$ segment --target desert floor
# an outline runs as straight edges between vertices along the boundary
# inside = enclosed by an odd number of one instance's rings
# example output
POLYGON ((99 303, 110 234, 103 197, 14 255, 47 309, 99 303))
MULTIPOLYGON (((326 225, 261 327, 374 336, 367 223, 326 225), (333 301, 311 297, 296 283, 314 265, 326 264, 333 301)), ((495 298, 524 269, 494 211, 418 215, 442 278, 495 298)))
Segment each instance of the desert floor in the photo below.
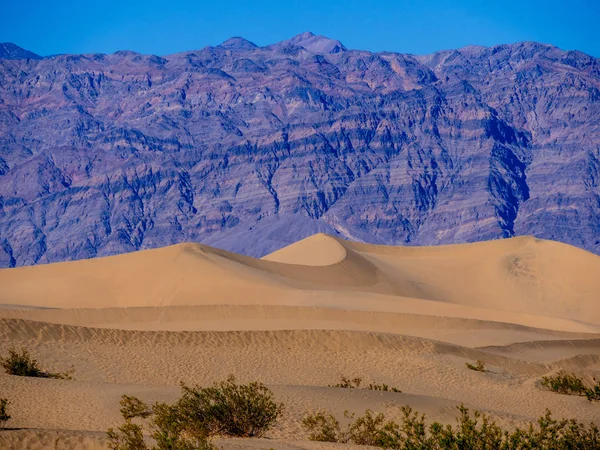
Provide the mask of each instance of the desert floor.
POLYGON ((0 431, 0 448, 29 449, 105 449, 104 432, 121 423, 118 403, 122 394, 134 395, 149 402, 174 400, 179 394, 179 382, 206 385, 234 374, 240 382, 259 380, 267 384, 286 407, 284 416, 265 439, 217 439, 222 448, 288 449, 349 448, 353 446, 310 442, 300 424, 304 414, 327 408, 341 418, 344 410, 362 414, 367 408, 399 419, 401 406, 408 404, 432 420, 453 424, 459 403, 488 413, 507 428, 537 419, 548 407, 555 415, 600 424, 600 405, 579 397, 555 394, 539 387, 540 377, 565 369, 590 380, 600 376, 600 257, 564 244, 525 237, 472 244, 435 247, 388 247, 351 243, 325 235, 315 235, 258 260, 195 244, 186 244, 91 260, 0 270, 0 356, 11 347, 27 347, 46 370, 61 371, 74 367, 74 381, 0 375, 0 396, 11 400, 9 430, 0 431), (403 390, 399 393, 327 387, 340 381, 340 375, 363 378, 363 384, 385 383, 403 390), (489 370, 483 373, 467 370, 465 362, 484 360, 489 370))

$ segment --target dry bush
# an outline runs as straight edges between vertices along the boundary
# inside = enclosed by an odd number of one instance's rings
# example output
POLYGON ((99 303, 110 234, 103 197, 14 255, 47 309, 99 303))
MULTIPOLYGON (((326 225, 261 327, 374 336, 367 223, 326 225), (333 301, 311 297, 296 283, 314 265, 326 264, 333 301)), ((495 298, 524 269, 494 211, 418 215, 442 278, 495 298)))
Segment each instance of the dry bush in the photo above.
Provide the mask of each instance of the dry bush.
POLYGON ((564 372, 559 372, 558 374, 548 377, 546 376, 542 377, 541 385, 551 391, 566 395, 570 395, 585 396, 590 402, 600 400, 600 382, 594 378, 594 384, 590 389, 584 384, 583 379, 573 374, 568 374, 564 372))
POLYGON ((156 403, 150 408, 142 401, 134 397, 124 395, 121 400, 121 413, 126 422, 116 431, 110 429, 107 434, 111 450, 137 450, 146 449, 143 437, 143 426, 131 423, 134 418, 150 419, 148 426, 155 443, 153 450, 216 450, 210 439, 214 436, 261 437, 276 423, 283 410, 283 405, 275 402, 272 392, 261 383, 236 384, 235 377, 231 376, 226 380, 206 388, 198 386, 190 387, 182 384, 182 397, 172 404, 156 403))
POLYGON ((386 384, 372 384, 372 383, 367 386, 367 390, 372 390, 390 392, 399 393, 403 392, 399 389, 394 387, 390 387, 386 384))
POLYGON ((338 383, 334 385, 329 385, 328 387, 344 388, 351 389, 355 388, 359 388, 362 382, 362 378, 358 377, 351 379, 348 378, 343 375, 341 377, 341 381, 338 383))
POLYGON ((475 365, 469 363, 465 363, 466 367, 470 369, 471 370, 482 372, 484 372, 486 371, 484 362, 480 360, 477 360, 475 364, 475 365))
POLYGON ((116 430, 110 427, 107 433, 108 448, 112 450, 147 450, 149 449, 144 440, 142 425, 134 424, 129 420, 125 420, 127 421, 116 430))
POLYGON ((590 402, 595 401, 600 401, 600 381, 599 381, 594 378, 594 382, 595 384, 590 388, 586 388, 586 392, 585 394, 587 398, 590 402))
POLYGON ((8 406, 10 403, 7 399, 3 398, 0 398, 0 429, 4 429, 4 424, 11 419, 11 417, 8 413, 8 406))
POLYGON ((302 422, 303 427, 309 432, 309 439, 314 441, 329 442, 338 442, 343 443, 347 442, 347 435, 342 432, 339 421, 331 414, 324 411, 317 411, 316 413, 305 416, 302 422))
POLYGON ((388 449, 401 450, 497 450, 557 450, 568 449, 591 450, 600 448, 600 431, 594 424, 586 425, 576 420, 554 420, 549 410, 534 424, 529 424, 528 428, 511 431, 503 430, 488 416, 477 411, 472 414, 462 404, 458 408, 460 414, 454 427, 435 422, 427 426, 424 415, 420 415, 407 406, 402 408, 403 417, 400 424, 387 420, 383 414, 375 414, 367 410, 364 415, 351 422, 346 429, 342 430, 336 418, 330 414, 322 411, 304 418, 303 425, 309 432, 309 439, 333 442, 349 442, 361 445, 370 445, 388 449))
POLYGON ((30 377, 52 378, 57 379, 66 379, 71 380, 74 372, 73 367, 68 371, 60 373, 56 373, 44 371, 39 367, 37 360, 30 356, 29 352, 26 348, 22 348, 20 352, 13 348, 9 349, 9 355, 5 358, 0 357, 0 365, 5 369, 6 373, 10 375, 30 377))
POLYGON ((210 435, 225 435, 241 437, 261 437, 273 426, 283 411, 283 405, 275 402, 273 394, 263 383, 254 382, 244 385, 237 384, 234 377, 230 376, 227 380, 216 384, 212 387, 204 388, 198 386, 191 388, 182 384, 183 397, 178 401, 177 406, 184 416, 196 422, 198 426, 205 426, 210 435))
POLYGON ((135 397, 131 396, 123 395, 120 401, 121 408, 120 412, 124 419, 129 420, 137 417, 142 418, 146 418, 150 416, 152 412, 148 405, 139 399, 135 397))
MULTIPOLYGON (((356 389, 360 388, 362 382, 362 378, 358 377, 351 379, 347 377, 342 375, 339 383, 332 385, 328 385, 328 387, 344 388, 351 389, 356 389)), ((401 393, 402 391, 394 387, 390 387, 386 384, 377 384, 371 383, 364 389, 390 392, 401 393)))

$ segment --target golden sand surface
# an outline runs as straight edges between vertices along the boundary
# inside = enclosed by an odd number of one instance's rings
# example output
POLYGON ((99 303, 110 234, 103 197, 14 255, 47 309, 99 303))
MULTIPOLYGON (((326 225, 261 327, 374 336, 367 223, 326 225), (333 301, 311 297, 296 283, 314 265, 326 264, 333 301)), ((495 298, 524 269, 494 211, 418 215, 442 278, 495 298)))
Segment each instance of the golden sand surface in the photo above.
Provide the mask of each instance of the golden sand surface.
POLYGON ((477 243, 434 247, 391 247, 352 243, 320 233, 259 259, 255 259, 192 243, 96 259, 0 270, 0 355, 12 347, 27 347, 45 369, 59 372, 74 366, 74 381, 0 375, 0 396, 11 400, 9 431, 0 431, 0 448, 29 449, 105 449, 104 431, 121 423, 118 402, 122 394, 135 395, 148 402, 173 400, 179 395, 179 382, 207 385, 233 374, 241 381, 263 381, 287 407, 282 418, 265 439, 217 439, 222 448, 290 449, 353 448, 349 445, 310 442, 300 423, 305 414, 325 407, 341 418, 344 409, 361 414, 368 408, 399 419, 401 406, 408 404, 433 420, 453 424, 458 403, 491 414, 499 424, 510 426, 537 419, 548 407, 555 415, 600 424, 600 407, 581 397, 559 395, 539 388, 540 377, 564 369, 590 380, 600 377, 600 257, 568 245, 526 237, 477 243), (399 393, 327 387, 338 382, 341 375, 363 378, 363 384, 385 383, 403 390, 399 393), (484 360, 489 370, 484 373, 467 370, 465 361, 484 360))

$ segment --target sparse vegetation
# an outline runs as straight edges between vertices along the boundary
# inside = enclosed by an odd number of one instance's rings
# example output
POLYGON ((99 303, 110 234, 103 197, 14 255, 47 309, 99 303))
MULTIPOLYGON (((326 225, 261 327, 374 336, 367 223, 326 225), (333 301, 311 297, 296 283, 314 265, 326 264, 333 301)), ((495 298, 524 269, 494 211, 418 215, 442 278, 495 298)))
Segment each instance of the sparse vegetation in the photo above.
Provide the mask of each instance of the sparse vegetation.
MULTIPOLYGON (((347 377, 342 375, 340 382, 334 385, 329 385, 329 387, 343 388, 352 389, 356 389, 360 388, 362 382, 362 378, 358 377, 351 379, 347 377)), ((364 389, 373 390, 391 392, 401 393, 402 391, 394 387, 391 387, 386 384, 377 384, 371 383, 364 389)))
POLYGON ((400 393, 403 392, 399 389, 394 387, 390 387, 386 384, 372 384, 372 383, 367 386, 367 390, 372 390, 390 392, 400 393))
POLYGON ((483 361, 479 360, 477 360, 474 366, 473 364, 467 362, 465 363, 466 367, 472 370, 480 372, 484 372, 486 371, 485 364, 483 361))
POLYGON ((120 402, 121 407, 120 412, 124 419, 129 420, 138 417, 145 418, 149 417, 152 413, 151 409, 144 402, 133 396, 123 395, 120 402))
POLYGON ((0 364, 9 375, 61 379, 66 379, 71 380, 74 370, 73 368, 68 371, 60 373, 56 373, 44 371, 39 367, 37 360, 32 357, 31 356, 26 348, 22 348, 20 352, 13 348, 8 350, 9 354, 8 357, 4 358, 0 357, 0 364))
POLYGON ((359 388, 362 382, 362 378, 358 377, 351 379, 343 375, 341 377, 341 381, 338 383, 333 385, 329 385, 329 387, 344 388, 351 389, 355 388, 359 388))
POLYGON ((112 428, 109 429, 107 433, 108 445, 109 449, 116 450, 149 450, 144 440, 143 429, 140 425, 132 423, 130 419, 126 419, 126 422, 122 425, 116 431, 112 428))
MULTIPOLYGON (((588 426, 575 420, 554 420, 549 410, 536 422, 523 429, 517 429, 511 432, 502 429, 488 416, 477 411, 472 414, 462 405, 458 407, 460 414, 454 427, 435 422, 427 426, 424 415, 420 415, 407 406, 402 408, 403 415, 401 425, 386 419, 382 413, 376 414, 369 410, 362 416, 352 421, 343 429, 337 419, 329 413, 322 411, 306 416, 303 421, 303 426, 309 433, 309 439, 313 440, 368 445, 397 450, 424 450, 435 449, 442 450, 475 449, 484 450, 488 449, 515 450, 535 449, 546 450, 573 449, 592 450, 600 447, 600 430, 593 423, 588 426)), ((346 411, 345 418, 354 419, 346 411)))
POLYGON ((160 450, 189 450, 196 449, 211 450, 215 448, 209 440, 214 436, 221 435, 243 437, 261 437, 276 423, 283 410, 283 405, 275 402, 272 392, 261 383, 236 384, 235 377, 231 376, 226 380, 206 388, 198 386, 189 387, 182 383, 182 397, 173 404, 157 403, 150 408, 143 402, 135 397, 124 395, 121 400, 121 413, 126 423, 116 430, 108 429, 109 448, 116 450, 137 450, 148 449, 143 438, 143 426, 131 422, 135 418, 150 418, 149 428, 156 445, 151 449, 160 450))
POLYGON ((583 379, 573 374, 568 374, 564 372, 560 372, 555 375, 548 377, 546 376, 542 377, 541 385, 551 391, 566 395, 570 395, 585 396, 590 401, 595 401, 600 400, 600 382, 594 378, 595 385, 590 388, 584 384, 583 379))
POLYGON ((202 421, 206 424, 209 435, 225 435, 243 437, 262 437, 276 421, 283 411, 283 405, 276 403, 272 392, 261 383, 253 382, 246 385, 237 385, 234 377, 230 376, 227 380, 208 388, 197 387, 193 388, 182 385, 183 395, 178 403, 178 407, 186 417, 202 415, 202 421))
POLYGON ((590 402, 595 401, 600 401, 600 381, 599 381, 594 378, 594 383, 595 383, 591 388, 587 388, 586 391, 586 396, 587 398, 590 402))
POLYGON ((11 419, 11 417, 8 413, 8 406, 10 402, 5 398, 0 398, 0 429, 4 428, 5 423, 11 419))
MULTIPOLYGON (((321 410, 311 415, 305 416, 302 423, 303 427, 309 432, 309 439, 314 441, 327 442, 332 442, 345 443, 349 441, 350 437, 348 428, 342 430, 339 421, 330 413, 321 410)), ((347 418, 352 418, 346 410, 343 415, 347 418)))

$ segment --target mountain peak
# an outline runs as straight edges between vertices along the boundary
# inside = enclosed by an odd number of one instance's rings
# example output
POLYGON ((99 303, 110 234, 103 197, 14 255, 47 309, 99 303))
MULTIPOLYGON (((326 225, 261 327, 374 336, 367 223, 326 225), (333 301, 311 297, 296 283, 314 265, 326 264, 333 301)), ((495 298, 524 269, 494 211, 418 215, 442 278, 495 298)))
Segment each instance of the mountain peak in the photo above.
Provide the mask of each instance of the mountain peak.
POLYGON ((297 35, 290 39, 291 40, 302 40, 311 38, 315 36, 316 35, 309 31, 307 31, 297 35))
POLYGON ((316 35, 308 31, 297 35, 287 41, 283 41, 283 43, 302 47, 311 52, 323 54, 332 54, 347 51, 347 49, 340 41, 328 38, 320 35, 316 35))
POLYGON ((242 37, 233 37, 228 39, 219 45, 218 47, 230 49, 234 49, 245 50, 251 49, 258 48, 258 46, 252 42, 242 37))
POLYGON ((24 49, 12 43, 0 43, 0 59, 8 59, 12 60, 21 59, 34 59, 38 60, 43 58, 42 57, 30 51, 24 49))

